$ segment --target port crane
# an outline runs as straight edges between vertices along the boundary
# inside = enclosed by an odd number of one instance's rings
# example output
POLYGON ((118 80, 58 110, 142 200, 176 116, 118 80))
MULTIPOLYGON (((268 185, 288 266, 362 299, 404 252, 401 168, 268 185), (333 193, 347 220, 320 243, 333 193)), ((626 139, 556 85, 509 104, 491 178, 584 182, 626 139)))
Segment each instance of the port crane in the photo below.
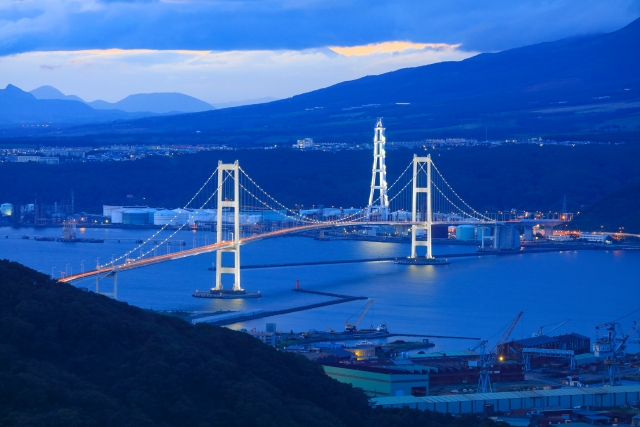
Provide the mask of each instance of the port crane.
POLYGON ((510 324, 501 337, 491 349, 492 350, 487 350, 488 340, 482 340, 473 348, 474 352, 477 348, 481 348, 481 354, 477 364, 480 369, 478 386, 476 392, 481 393, 493 392, 490 377, 490 368, 498 359, 502 360, 502 356, 499 356, 498 351, 504 346, 524 312, 522 310, 510 324))
POLYGON ((542 326, 541 325, 538 332, 536 332, 532 333, 531 337, 536 337, 545 336, 549 334, 562 326, 570 321, 570 319, 566 319, 549 330, 546 333, 542 331, 544 328, 549 326, 553 326, 553 324, 542 326))
POLYGON ((349 322, 350 320, 355 314, 348 318, 345 323, 345 331, 348 332, 355 332, 357 329, 357 327, 360 322, 363 318, 366 313, 369 309, 374 301, 374 299, 370 299, 363 309, 362 311, 355 321, 351 325, 349 322))
POLYGON ((604 362, 605 368, 603 379, 603 386, 608 379, 610 386, 621 385, 621 379, 619 366, 626 353, 626 348, 627 344, 635 340, 629 341, 629 339, 634 332, 640 325, 640 321, 634 321, 634 325, 629 332, 625 334, 620 323, 616 321, 605 323, 596 327, 597 330, 603 329, 607 331, 607 335, 596 339, 594 346, 594 354, 600 358, 605 358, 604 362))

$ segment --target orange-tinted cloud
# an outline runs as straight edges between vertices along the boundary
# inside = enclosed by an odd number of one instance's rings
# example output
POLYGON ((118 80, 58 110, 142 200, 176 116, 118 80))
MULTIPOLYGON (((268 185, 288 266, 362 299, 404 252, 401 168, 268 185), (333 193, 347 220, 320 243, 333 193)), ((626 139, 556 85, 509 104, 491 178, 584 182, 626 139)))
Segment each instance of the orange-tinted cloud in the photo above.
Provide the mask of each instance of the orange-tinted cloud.
POLYGON ((335 46, 329 47, 329 49, 339 54, 346 56, 362 56, 380 53, 392 53, 399 52, 410 49, 418 50, 426 48, 437 50, 450 50, 457 49, 461 44, 429 43, 416 43, 400 41, 389 41, 391 42, 386 42, 363 45, 359 46, 341 47, 335 46))

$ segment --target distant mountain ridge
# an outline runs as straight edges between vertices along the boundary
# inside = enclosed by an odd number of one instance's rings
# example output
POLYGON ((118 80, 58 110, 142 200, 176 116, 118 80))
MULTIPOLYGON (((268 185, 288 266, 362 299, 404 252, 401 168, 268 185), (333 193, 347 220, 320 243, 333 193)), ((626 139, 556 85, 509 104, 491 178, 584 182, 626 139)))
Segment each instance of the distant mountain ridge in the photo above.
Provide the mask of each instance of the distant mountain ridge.
POLYGON ((152 117, 108 126, 89 126, 77 131, 93 133, 129 133, 135 130, 138 138, 144 138, 143 133, 208 134, 226 141, 251 144, 290 141, 306 136, 325 141, 369 141, 376 117, 384 117, 390 137, 396 140, 412 140, 436 137, 462 137, 484 139, 486 131, 490 139, 521 136, 570 135, 584 139, 611 131, 624 131, 636 138, 640 130, 640 112, 636 105, 640 100, 640 56, 636 53, 640 42, 640 18, 619 30, 611 33, 571 38, 513 49, 503 52, 482 54, 457 62, 444 62, 365 77, 270 103, 238 107, 172 117, 152 117))
POLYGON ((130 95, 115 103, 99 100, 88 102, 75 95, 66 95, 57 89, 51 86, 42 86, 29 92, 38 99, 48 99, 69 100, 82 102, 97 110, 119 110, 131 113, 140 113, 149 112, 157 114, 201 112, 216 109, 211 105, 194 97, 184 94, 171 92, 161 93, 147 93, 130 95))
POLYGON ((480 54, 462 61, 431 64, 348 81, 279 101, 170 116, 149 115, 145 118, 106 123, 87 124, 61 131, 56 135, 113 134, 116 140, 123 134, 130 134, 136 141, 143 142, 160 134, 192 139, 197 135, 208 143, 255 144, 289 143, 303 137, 311 137, 318 141, 362 142, 371 140, 372 128, 377 117, 384 117, 389 140, 410 141, 432 138, 513 139, 544 136, 582 140, 640 140, 640 18, 621 29, 610 33, 570 38, 493 53, 480 54))
POLYGON ((32 128, 54 130, 60 123, 69 125, 92 122, 92 123, 125 119, 138 118, 149 114, 133 114, 117 110, 107 111, 97 111, 80 101, 64 99, 37 99, 33 94, 23 91, 10 83, 5 89, 0 89, 0 126, 5 128, 18 126, 32 128))
POLYGON ((229 108, 241 106, 260 104, 276 101, 278 100, 278 98, 270 97, 264 97, 262 98, 258 98, 236 101, 212 104, 216 109, 225 108, 229 108))
POLYGON ((79 97, 74 95, 66 95, 54 87, 52 86, 46 85, 37 88, 33 90, 29 91, 36 99, 51 99, 66 100, 77 101, 85 103, 85 101, 79 97))

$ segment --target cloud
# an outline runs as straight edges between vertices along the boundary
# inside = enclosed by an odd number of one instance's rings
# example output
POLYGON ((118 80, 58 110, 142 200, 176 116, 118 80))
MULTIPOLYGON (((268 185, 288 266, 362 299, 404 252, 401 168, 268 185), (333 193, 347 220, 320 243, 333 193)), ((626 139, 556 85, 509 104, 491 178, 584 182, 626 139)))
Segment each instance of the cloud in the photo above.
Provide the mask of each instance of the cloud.
POLYGON ((233 50, 227 51, 151 50, 147 49, 129 50, 119 49, 40 52, 31 52, 0 57, 0 87, 10 83, 28 91, 43 85, 52 85, 66 94, 76 95, 86 100, 103 99, 109 101, 117 101, 131 94, 149 92, 179 92, 188 94, 212 103, 221 103, 267 97, 283 98, 369 75, 438 62, 462 60, 475 54, 450 45, 446 48, 398 48, 406 45, 398 42, 385 42, 382 46, 397 46, 397 49, 373 50, 366 55, 341 55, 328 48, 293 50, 233 50), (41 64, 59 64, 55 73, 44 73, 41 64))
POLYGON ((417 43, 398 41, 394 41, 392 42, 374 43, 361 46, 339 47, 337 46, 329 47, 329 49, 339 54, 347 56, 360 56, 369 55, 377 53, 388 53, 401 52, 409 49, 418 50, 427 48, 437 50, 443 50, 456 49, 460 47, 460 44, 455 45, 451 45, 443 43, 417 43))
POLYGON ((636 0, 493 0, 487 3, 468 0, 431 1, 411 0, 366 1, 362 0, 280 0, 258 1, 219 0, 123 1, 74 0, 40 0, 36 2, 0 1, 0 55, 37 51, 102 49, 203 50, 299 50, 332 46, 363 46, 397 40, 420 44, 429 43, 461 44, 461 48, 473 51, 493 51, 582 34, 611 31, 621 27, 640 16, 640 3, 636 0))
POLYGON ((58 66, 42 64, 42 65, 39 66, 40 69, 47 70, 53 70, 61 67, 59 66, 58 66))

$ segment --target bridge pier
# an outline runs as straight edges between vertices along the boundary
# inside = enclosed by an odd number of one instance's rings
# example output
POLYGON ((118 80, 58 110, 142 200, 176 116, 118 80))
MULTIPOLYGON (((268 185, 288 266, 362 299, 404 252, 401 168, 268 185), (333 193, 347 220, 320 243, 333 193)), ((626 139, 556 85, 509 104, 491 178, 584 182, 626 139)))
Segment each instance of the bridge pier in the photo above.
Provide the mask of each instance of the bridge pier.
POLYGON ((241 239, 240 216, 239 179, 239 168, 238 161, 232 164, 224 164, 219 161, 218 170, 217 211, 217 222, 216 226, 217 236, 217 243, 222 243, 225 237, 223 233, 224 207, 228 210, 233 210, 233 230, 231 238, 234 243, 231 247, 224 249, 220 249, 216 251, 216 281, 214 290, 219 291, 223 291, 222 274, 229 274, 234 276, 233 291, 243 291, 240 282, 240 251, 241 239), (223 267, 223 253, 232 253, 234 258, 234 265, 231 267, 223 267), (233 184, 224 185, 228 178, 233 184), (230 186, 232 195, 227 194, 230 186))
POLYGON ((114 300, 117 300, 117 277, 118 269, 117 266, 114 270, 101 277, 100 275, 96 275, 96 294, 99 294, 107 296, 113 297, 114 300), (113 292, 100 292, 100 280, 101 280, 107 277, 112 277, 113 281, 113 292))
POLYGON ((533 230, 534 226, 533 225, 529 226, 526 225, 523 227, 524 231, 524 241, 533 241, 534 239, 533 234, 533 230))
POLYGON ((430 155, 426 157, 418 157, 414 155, 413 162, 413 179, 412 202, 412 215, 411 220, 414 224, 411 228, 411 258, 416 259, 417 257, 417 246, 426 246, 426 259, 433 259, 432 250, 432 217, 431 172, 431 160, 430 155), (418 222, 419 212, 418 213, 419 194, 426 194, 426 204, 425 221, 418 222), (417 230, 424 230, 428 238, 424 241, 417 241, 417 230), (426 182, 420 180, 419 169, 424 170, 422 164, 426 165, 426 173, 421 175, 426 177, 426 182))

